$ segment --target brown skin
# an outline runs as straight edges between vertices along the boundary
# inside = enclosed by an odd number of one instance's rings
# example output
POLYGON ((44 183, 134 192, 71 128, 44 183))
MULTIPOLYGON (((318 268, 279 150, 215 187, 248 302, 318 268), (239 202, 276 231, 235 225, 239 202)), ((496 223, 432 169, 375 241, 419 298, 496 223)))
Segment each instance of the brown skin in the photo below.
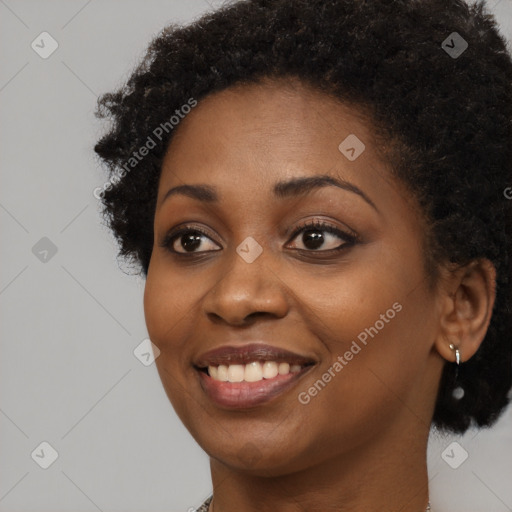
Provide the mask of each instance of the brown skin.
MULTIPOLYGON (((211 459, 215 512, 308 511, 424 511, 428 500, 426 444, 443 364, 456 358, 448 343, 459 344, 463 362, 474 354, 486 334, 494 302, 495 269, 486 259, 451 273, 444 269, 437 287, 429 287, 423 259, 424 221, 409 191, 392 177, 387 163, 378 155, 369 124, 358 111, 298 82, 277 81, 232 88, 206 97, 181 123, 164 159, 154 223, 155 243, 145 288, 144 307, 149 336, 162 352, 156 363, 166 392, 182 422, 211 459), (318 363, 292 389, 261 406, 243 410, 230 410, 214 405, 204 393, 192 363, 201 353, 234 342, 262 341, 312 358, 318 363), (298 402, 298 393, 306 391, 348 350, 358 334, 374 324, 397 301, 403 307, 306 406, 298 402), (302 196, 277 198, 271 193, 274 183, 292 178, 325 174, 347 180, 361 189, 376 205, 378 212, 355 193, 333 186, 322 187, 302 196), (180 259, 159 244, 170 229, 184 223, 205 228, 210 235, 201 237, 200 258, 180 259), (346 241, 321 229, 325 244, 315 250, 301 234, 291 238, 294 229, 312 219, 323 220, 341 230, 356 233, 361 241, 339 252, 321 253, 346 241), (171 186, 201 183, 216 187, 221 198, 217 205, 177 194, 161 202, 171 186), (367 147, 355 161, 349 161, 337 148, 349 134, 355 134, 367 147), (263 253, 250 265, 236 253, 236 247, 249 235, 263 247, 263 253)), ((186 254, 181 237, 174 241, 174 248, 186 254)))

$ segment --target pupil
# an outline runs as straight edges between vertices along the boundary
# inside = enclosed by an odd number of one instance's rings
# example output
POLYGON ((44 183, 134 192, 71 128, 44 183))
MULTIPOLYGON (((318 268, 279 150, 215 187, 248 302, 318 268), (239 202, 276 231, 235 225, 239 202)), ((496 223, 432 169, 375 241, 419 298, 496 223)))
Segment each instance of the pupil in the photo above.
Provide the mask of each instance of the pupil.
POLYGON ((182 237, 182 247, 187 251, 192 251, 197 248, 200 244, 201 236, 189 234, 182 237))
POLYGON ((320 247, 324 243, 324 239, 323 235, 319 232, 314 230, 306 230, 303 234, 303 241, 304 245, 310 249, 316 249, 320 247))

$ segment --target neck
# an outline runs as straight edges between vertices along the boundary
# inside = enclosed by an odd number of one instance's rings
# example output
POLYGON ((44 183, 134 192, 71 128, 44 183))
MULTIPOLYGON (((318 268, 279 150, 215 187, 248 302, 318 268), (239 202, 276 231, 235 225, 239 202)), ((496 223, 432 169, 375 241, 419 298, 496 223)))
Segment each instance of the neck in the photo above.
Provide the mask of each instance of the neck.
POLYGON ((342 512, 365 512, 369 510, 388 512, 400 510, 414 512, 425 512, 428 501, 428 476, 426 464, 426 453, 429 429, 423 423, 419 430, 417 422, 412 429, 398 429, 348 453, 343 453, 321 463, 295 472, 269 477, 270 471, 260 470, 257 476, 231 467, 215 459, 211 459, 211 468, 214 493, 214 512, 269 512, 277 510, 281 512, 302 512, 306 510, 336 510, 342 512))

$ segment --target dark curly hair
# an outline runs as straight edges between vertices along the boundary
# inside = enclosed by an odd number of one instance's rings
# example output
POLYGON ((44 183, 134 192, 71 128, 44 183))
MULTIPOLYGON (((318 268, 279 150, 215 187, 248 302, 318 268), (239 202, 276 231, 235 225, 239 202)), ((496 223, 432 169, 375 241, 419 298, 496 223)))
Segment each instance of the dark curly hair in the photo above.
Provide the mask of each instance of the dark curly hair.
POLYGON ((391 163, 393 171, 418 201, 429 228, 425 234, 425 261, 430 284, 437 283, 439 264, 463 265, 482 258, 490 259, 497 271, 496 301, 488 331, 477 353, 461 366, 457 382, 454 363, 445 363, 432 422, 441 430, 461 433, 474 424, 482 427, 492 425, 506 406, 512 382, 512 304, 509 278, 511 271, 512 200, 505 198, 511 184, 512 150, 512 59, 496 22, 482 0, 470 5, 461 0, 250 0, 233 3, 186 26, 168 25, 151 43, 146 54, 124 86, 99 98, 96 115, 112 122, 94 148, 110 171, 110 181, 101 194, 103 217, 119 242, 119 255, 132 262, 147 276, 153 243, 153 220, 162 161, 174 132, 169 126, 169 119, 191 101, 237 84, 259 83, 262 79, 294 78, 355 107, 369 117, 382 154, 391 163), (150 138, 156 145, 135 166, 130 159, 150 138), (466 393, 459 401, 451 393, 459 383, 466 393), (462 38, 469 45, 459 56, 450 52, 450 48, 461 48, 462 38), (155 128, 167 122, 167 128, 160 138, 154 136, 155 128))

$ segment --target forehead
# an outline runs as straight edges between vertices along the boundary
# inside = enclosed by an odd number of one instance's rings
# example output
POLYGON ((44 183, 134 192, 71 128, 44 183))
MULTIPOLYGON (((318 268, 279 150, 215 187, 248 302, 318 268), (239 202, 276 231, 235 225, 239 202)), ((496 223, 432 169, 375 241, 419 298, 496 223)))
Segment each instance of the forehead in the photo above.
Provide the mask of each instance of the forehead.
POLYGON ((371 144, 372 133, 370 121, 364 114, 360 106, 352 106, 294 78, 266 79, 258 83, 237 85, 205 97, 178 127, 175 137, 179 139, 192 130, 200 135, 208 133, 211 138, 222 138, 229 133, 233 144, 242 137, 253 139, 255 143, 269 143, 275 140, 275 147, 285 139, 290 142, 301 141, 319 142, 329 135, 337 141, 348 130, 356 131, 360 138, 371 144), (215 125, 217 130, 211 130, 215 125))
POLYGON ((186 167, 186 180, 227 179, 226 173, 218 172, 229 168, 229 179, 234 182, 255 173, 267 178, 273 174, 276 178, 343 170, 345 178, 359 179, 362 186, 366 179, 371 179, 371 169, 380 173, 387 163, 377 154, 371 123, 361 109, 341 102, 335 98, 295 79, 266 80, 260 83, 237 85, 205 97, 180 123, 174 134, 163 163, 161 182, 164 186, 184 177, 182 173, 186 167), (350 160, 344 152, 355 144, 356 159, 350 160))

